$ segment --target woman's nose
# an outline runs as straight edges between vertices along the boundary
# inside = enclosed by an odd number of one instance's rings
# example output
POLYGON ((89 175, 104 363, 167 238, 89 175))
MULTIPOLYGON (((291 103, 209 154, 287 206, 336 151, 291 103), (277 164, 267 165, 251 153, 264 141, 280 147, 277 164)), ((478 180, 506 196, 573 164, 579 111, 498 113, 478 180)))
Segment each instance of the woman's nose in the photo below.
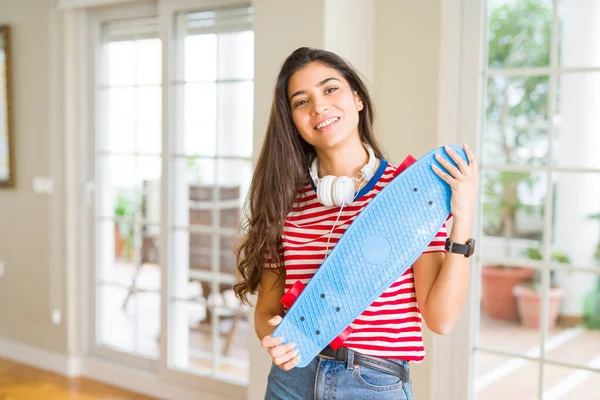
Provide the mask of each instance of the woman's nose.
POLYGON ((317 101, 313 101, 313 107, 312 111, 313 115, 321 114, 325 112, 329 107, 329 106, 325 101, 321 101, 315 100, 317 101))
POLYGON ((325 104, 327 103, 320 102, 322 103, 314 103, 313 110, 313 115, 322 114, 329 109, 329 105, 325 104))

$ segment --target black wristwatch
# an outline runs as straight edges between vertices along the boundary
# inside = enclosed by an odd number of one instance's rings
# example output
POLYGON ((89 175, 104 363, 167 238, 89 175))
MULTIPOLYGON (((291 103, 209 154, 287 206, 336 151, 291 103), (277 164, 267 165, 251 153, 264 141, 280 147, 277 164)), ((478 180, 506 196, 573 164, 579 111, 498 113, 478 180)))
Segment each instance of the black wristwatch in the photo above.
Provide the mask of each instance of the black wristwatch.
POLYGON ((466 257, 470 257, 474 253, 475 245, 475 239, 471 238, 465 244, 461 244, 453 242, 447 237, 445 244, 445 250, 452 253, 461 254, 466 257))

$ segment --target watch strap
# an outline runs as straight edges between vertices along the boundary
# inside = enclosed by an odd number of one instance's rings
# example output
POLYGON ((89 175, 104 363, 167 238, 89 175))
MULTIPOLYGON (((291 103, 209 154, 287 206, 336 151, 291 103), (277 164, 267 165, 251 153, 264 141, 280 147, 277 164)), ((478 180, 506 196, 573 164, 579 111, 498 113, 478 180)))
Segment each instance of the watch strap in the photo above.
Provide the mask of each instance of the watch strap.
POLYGON ((469 239, 466 244, 456 243, 447 238, 445 244, 445 250, 452 253, 465 255, 463 256, 468 257, 473 254, 474 247, 474 243, 475 243, 474 239, 469 239))

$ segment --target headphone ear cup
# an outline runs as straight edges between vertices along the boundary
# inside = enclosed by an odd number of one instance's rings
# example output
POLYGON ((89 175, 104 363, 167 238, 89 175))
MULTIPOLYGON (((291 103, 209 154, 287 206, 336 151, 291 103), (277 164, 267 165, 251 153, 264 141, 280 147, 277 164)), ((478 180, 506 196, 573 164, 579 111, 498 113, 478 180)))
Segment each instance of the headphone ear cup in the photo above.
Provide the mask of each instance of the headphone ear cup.
POLYGON ((320 179, 317 188, 317 197, 320 203, 326 206, 334 206, 333 193, 333 188, 335 177, 330 175, 327 175, 320 179))
POLYGON ((333 195, 333 200, 334 204, 340 207, 344 205, 346 206, 352 203, 354 199, 354 185, 353 180, 346 176, 341 176, 336 179, 334 183, 334 187, 332 191, 333 195))

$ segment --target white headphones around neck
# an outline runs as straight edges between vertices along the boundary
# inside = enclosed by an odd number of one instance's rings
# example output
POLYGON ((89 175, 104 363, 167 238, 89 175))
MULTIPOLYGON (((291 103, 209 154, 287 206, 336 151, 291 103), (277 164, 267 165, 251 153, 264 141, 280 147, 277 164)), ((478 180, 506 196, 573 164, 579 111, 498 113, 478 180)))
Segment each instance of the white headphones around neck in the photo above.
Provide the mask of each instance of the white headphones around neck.
MULTIPOLYGON (((345 176, 338 177, 330 175, 327 175, 322 178, 318 178, 318 159, 316 156, 311 164, 310 175, 316 187, 317 197, 320 203, 326 206, 336 206, 341 207, 349 205, 354 201, 355 195, 355 186, 354 181, 356 179, 345 176)), ((369 155, 368 163, 361 168, 361 177, 359 181, 364 179, 367 183, 374 175, 374 170, 377 164, 377 160, 373 150, 367 143, 362 143, 369 155)))

